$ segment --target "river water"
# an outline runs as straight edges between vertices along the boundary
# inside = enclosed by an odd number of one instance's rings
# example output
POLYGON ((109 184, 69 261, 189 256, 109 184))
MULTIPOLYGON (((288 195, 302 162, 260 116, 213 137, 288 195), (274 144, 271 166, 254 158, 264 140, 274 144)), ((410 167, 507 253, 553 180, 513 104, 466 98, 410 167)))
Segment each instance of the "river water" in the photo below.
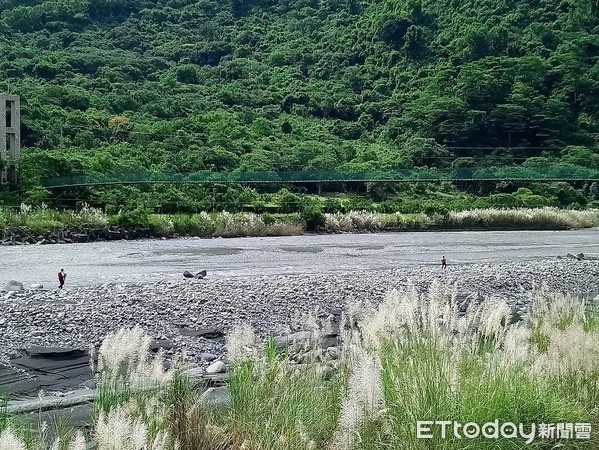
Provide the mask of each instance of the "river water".
POLYGON ((48 288, 57 284, 56 273, 63 267, 68 274, 67 287, 107 283, 152 280, 179 277, 185 269, 195 272, 206 269, 210 277, 259 276, 283 274, 299 274, 311 272, 354 271, 405 266, 438 264, 442 255, 446 256, 449 265, 554 259, 558 255, 582 253, 599 256, 599 229, 570 231, 450 232, 416 232, 364 234, 309 235, 290 237, 186 239, 100 242, 83 244, 39 245, 0 247, 0 286, 13 279, 22 282, 26 287, 33 283, 42 283, 48 288))

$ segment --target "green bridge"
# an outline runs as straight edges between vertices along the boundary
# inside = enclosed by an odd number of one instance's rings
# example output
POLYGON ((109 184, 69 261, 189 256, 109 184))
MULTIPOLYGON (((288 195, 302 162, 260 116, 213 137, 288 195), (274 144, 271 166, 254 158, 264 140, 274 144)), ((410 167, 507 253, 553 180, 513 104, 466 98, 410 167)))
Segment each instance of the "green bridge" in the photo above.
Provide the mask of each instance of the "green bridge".
POLYGON ((477 168, 429 169, 426 168, 385 171, 297 171, 275 172, 222 172, 202 171, 191 173, 156 173, 152 172, 120 174, 93 174, 82 176, 47 178, 42 181, 43 186, 49 189, 76 187, 133 184, 287 184, 363 182, 382 183, 461 181, 530 181, 547 182, 564 181, 568 182, 579 181, 599 181, 599 168, 592 168, 568 165, 545 167, 509 166, 477 168))

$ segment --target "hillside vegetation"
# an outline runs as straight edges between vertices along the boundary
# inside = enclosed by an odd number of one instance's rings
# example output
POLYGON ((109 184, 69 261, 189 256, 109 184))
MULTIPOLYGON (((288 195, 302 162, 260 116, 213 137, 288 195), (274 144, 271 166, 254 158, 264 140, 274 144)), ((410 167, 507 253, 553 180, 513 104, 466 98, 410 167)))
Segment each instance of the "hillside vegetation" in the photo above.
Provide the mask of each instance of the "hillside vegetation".
MULTIPOLYGON (((429 166, 439 168, 522 164, 533 166, 577 165, 591 167, 599 165, 599 0, 421 0, 282 0, 0 0, 0 91, 9 90, 22 96, 23 145, 22 165, 23 199, 36 204, 48 195, 37 187, 41 178, 77 175, 150 172, 331 170, 387 170, 429 166)), ((97 188, 71 192, 62 199, 79 198, 96 206, 143 207, 159 212, 196 211, 210 198, 212 206, 233 199, 236 205, 271 201, 248 188, 162 187, 97 188)), ((579 185, 526 186, 539 206, 581 204, 599 198, 599 186, 579 185)), ((507 184, 468 186, 477 194, 511 194, 524 185, 507 184)), ((412 186, 378 187, 369 189, 379 202, 403 189, 413 196, 422 193, 412 186)), ((456 195, 456 185, 444 190, 456 195)), ((365 185, 348 189, 367 190, 365 185)))

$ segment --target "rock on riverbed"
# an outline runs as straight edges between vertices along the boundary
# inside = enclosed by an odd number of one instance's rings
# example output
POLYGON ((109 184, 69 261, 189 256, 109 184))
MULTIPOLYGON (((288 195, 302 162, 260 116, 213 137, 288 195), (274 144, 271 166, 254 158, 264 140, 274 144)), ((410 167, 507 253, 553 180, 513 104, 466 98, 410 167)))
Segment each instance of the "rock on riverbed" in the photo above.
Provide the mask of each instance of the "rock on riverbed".
POLYGON ((544 283, 550 289, 563 292, 582 293, 599 291, 599 261, 551 261, 513 264, 450 266, 444 272, 438 267, 425 267, 357 272, 244 278, 191 280, 182 279, 148 283, 112 284, 52 291, 28 291, 0 301, 0 363, 22 354, 21 349, 36 346, 64 347, 85 349, 92 345, 99 345, 107 334, 122 327, 140 326, 171 352, 185 348, 188 358, 203 366, 223 357, 224 334, 236 323, 250 323, 263 337, 269 333, 282 334, 303 329, 297 318, 318 308, 323 318, 344 309, 349 302, 363 300, 379 302, 387 290, 403 288, 411 282, 420 289, 425 290, 434 279, 448 285, 456 285, 461 293, 505 298, 518 312, 526 309, 530 291, 544 283))

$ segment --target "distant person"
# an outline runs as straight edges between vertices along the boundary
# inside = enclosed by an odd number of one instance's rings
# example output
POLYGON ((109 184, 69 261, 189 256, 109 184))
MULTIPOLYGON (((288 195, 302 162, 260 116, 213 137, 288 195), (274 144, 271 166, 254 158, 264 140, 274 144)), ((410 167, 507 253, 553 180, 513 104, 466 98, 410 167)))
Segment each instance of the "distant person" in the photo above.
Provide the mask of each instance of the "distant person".
POLYGON ((447 264, 445 256, 442 256, 441 261, 441 265, 443 270, 446 269, 447 264))
POLYGON ((63 288, 67 275, 62 268, 58 274, 59 285, 59 289, 63 289, 63 288))

